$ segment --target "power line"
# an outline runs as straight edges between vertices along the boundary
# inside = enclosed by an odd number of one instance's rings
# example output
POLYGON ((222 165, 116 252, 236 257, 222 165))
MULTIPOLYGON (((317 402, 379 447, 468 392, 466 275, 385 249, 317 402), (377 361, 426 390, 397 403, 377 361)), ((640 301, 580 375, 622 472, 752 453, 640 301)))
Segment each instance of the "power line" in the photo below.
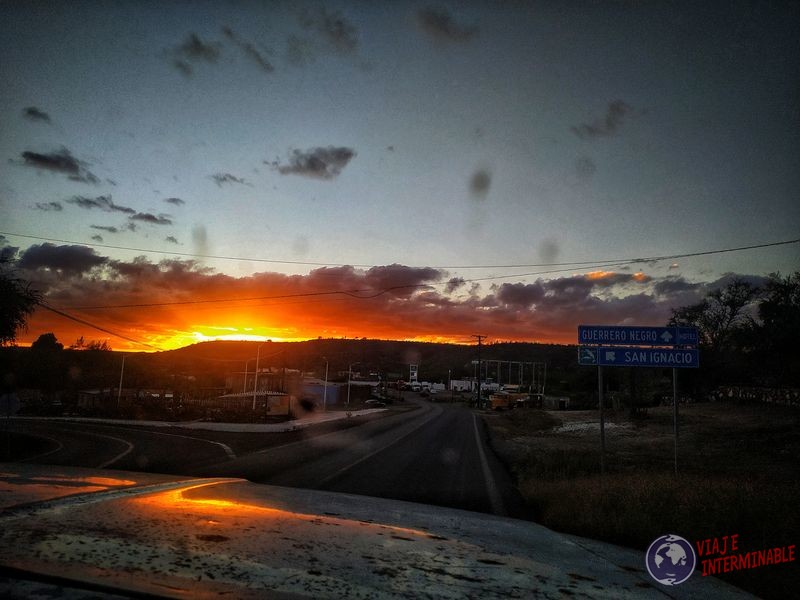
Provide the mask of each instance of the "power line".
MULTIPOLYGON (((371 268, 379 265, 363 263, 343 263, 304 261, 297 261, 251 257, 243 257, 169 251, 107 244, 81 242, 77 241, 0 231, 0 235, 6 235, 28 239, 111 249, 196 258, 250 262, 256 262, 302 266, 318 266, 371 268)), ((656 256, 634 258, 608 259, 589 261, 559 262, 516 264, 468 265, 434 265, 427 268, 442 269, 482 269, 505 268, 534 268, 538 267, 596 265, 597 263, 640 262, 644 263, 654 261, 701 256, 799 243, 799 238, 789 240, 699 252, 656 256)))
POLYGON ((103 332, 130 342, 144 346, 154 350, 160 350, 160 349, 150 344, 107 329, 100 326, 74 316, 53 307, 44 302, 39 302, 40 306, 50 311, 63 317, 103 332))
POLYGON ((368 296, 359 296, 358 294, 364 292, 375 292, 374 288, 365 289, 310 292, 242 298, 233 298, 198 300, 176 301, 157 303, 138 303, 111 305, 77 306, 69 307, 76 310, 87 310, 117 308, 136 308, 181 305, 235 302, 241 302, 257 300, 286 299, 291 298, 336 295, 344 295, 359 299, 369 299, 398 289, 420 287, 432 287, 427 284, 411 284, 413 285, 396 286, 390 287, 368 296))
MULTIPOLYGON (((416 289, 446 286, 451 282, 439 282, 393 286, 377 290, 371 289, 338 290, 315 292, 310 292, 243 298, 223 298, 203 300, 177 301, 154 303, 137 303, 110 305, 73 306, 69 308, 77 310, 93 310, 123 308, 149 308, 163 306, 241 302, 261 300, 286 299, 321 296, 344 295, 357 299, 372 299, 400 289, 416 289), (358 295, 369 292, 369 295, 358 295)), ((576 270, 601 269, 653 262, 659 260, 683 258, 772 246, 778 244, 797 243, 800 239, 793 242, 782 242, 730 249, 715 250, 696 253, 675 254, 658 258, 637 258, 618 262, 587 265, 579 267, 543 270, 531 272, 499 275, 465 279, 461 279, 458 283, 469 283, 561 273, 576 270)))

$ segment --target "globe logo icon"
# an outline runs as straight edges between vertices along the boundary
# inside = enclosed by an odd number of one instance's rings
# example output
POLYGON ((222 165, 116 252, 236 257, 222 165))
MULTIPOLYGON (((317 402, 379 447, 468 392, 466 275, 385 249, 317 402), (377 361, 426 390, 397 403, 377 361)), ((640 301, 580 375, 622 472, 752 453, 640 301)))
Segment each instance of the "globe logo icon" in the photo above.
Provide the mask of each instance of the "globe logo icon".
POLYGON ((648 548, 645 559, 647 569, 652 578, 664 585, 679 585, 690 577, 696 566, 696 556, 692 544, 678 535, 668 534, 655 539, 648 548))

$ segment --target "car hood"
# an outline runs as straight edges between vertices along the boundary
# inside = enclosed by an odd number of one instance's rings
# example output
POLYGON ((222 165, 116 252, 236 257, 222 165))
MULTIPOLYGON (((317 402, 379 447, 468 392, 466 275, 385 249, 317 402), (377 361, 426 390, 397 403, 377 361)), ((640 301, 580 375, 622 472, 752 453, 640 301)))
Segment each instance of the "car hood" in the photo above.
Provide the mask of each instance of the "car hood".
POLYGON ((0 563, 6 576, 0 595, 31 596, 24 582, 97 592, 199 598, 226 595, 237 598, 296 597, 325 598, 551 598, 575 595, 596 598, 647 597, 750 597, 715 579, 695 575, 680 587, 664 587, 650 579, 644 568, 643 553, 553 532, 535 523, 437 507, 336 493, 275 487, 236 479, 194 479, 148 474, 0 463, 0 563))

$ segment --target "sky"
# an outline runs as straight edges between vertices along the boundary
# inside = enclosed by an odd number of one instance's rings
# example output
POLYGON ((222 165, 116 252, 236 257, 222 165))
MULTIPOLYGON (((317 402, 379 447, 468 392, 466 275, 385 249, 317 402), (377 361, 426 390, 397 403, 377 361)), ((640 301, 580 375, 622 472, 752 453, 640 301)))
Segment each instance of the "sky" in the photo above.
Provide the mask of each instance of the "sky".
POLYGON ((361 337, 469 343, 477 333, 498 340, 576 343, 578 323, 663 325, 674 308, 692 303, 738 276, 759 285, 769 273, 800 270, 798 243, 687 257, 683 255, 800 239, 800 4, 788 2, 177 2, 4 2, 0 8, 0 240, 3 254, 58 313, 39 307, 17 341, 24 346, 49 331, 67 345, 82 335, 121 350, 170 349, 209 339, 299 340, 321 337, 361 337))

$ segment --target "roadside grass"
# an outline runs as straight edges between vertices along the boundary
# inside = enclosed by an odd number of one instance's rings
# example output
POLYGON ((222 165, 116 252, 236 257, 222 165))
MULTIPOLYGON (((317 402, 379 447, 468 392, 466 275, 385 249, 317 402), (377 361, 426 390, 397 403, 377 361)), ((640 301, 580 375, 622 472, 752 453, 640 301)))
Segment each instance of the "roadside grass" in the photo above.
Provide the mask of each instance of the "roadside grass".
MULTIPOLYGON (((606 433, 606 477, 599 474, 599 436, 597 411, 557 412, 519 410, 487 417, 495 449, 511 470, 537 521, 555 530, 644 550, 655 537, 672 532, 692 541, 739 533, 740 553, 797 543, 800 538, 800 518, 796 507, 800 493, 800 412, 785 407, 710 403, 680 407, 678 477, 673 474, 674 444, 671 407, 651 408, 646 418, 629 421, 621 414, 611 415, 606 433)), ((765 598, 793 597, 800 588, 800 569, 796 562, 721 575, 722 579, 765 598)))

